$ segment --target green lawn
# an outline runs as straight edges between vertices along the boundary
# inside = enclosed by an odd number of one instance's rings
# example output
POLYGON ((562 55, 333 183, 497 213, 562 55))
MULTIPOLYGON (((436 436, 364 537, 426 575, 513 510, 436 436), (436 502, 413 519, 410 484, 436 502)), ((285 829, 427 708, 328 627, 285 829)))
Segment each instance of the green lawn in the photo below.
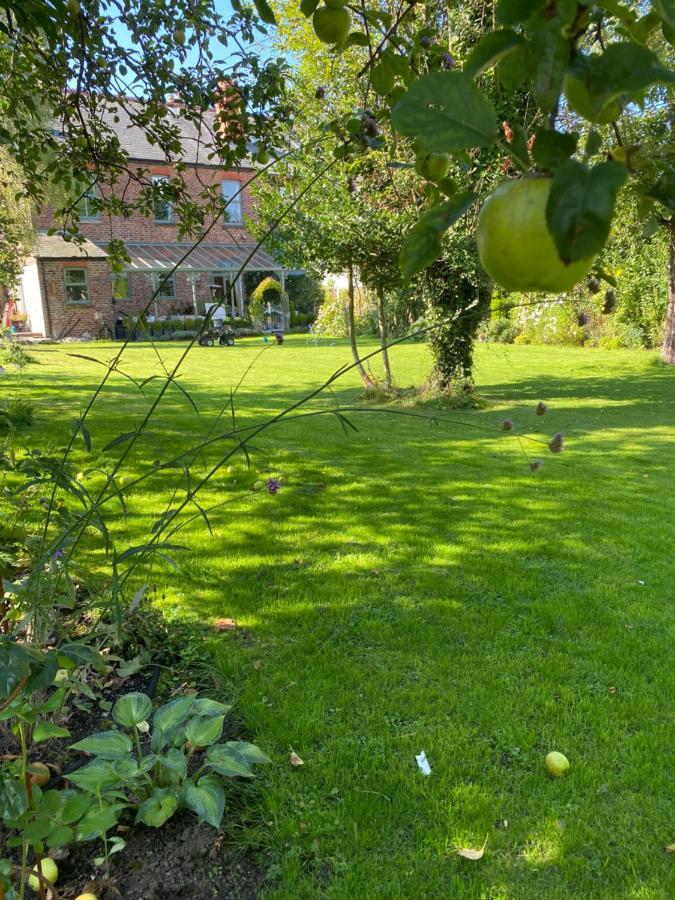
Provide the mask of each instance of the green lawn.
MULTIPOLYGON (((200 519, 181 533, 180 572, 155 571, 167 613, 206 621, 233 616, 240 629, 223 637, 222 669, 236 687, 238 710, 275 763, 260 776, 239 840, 270 848, 276 859, 269 895, 288 898, 648 898, 673 897, 672 860, 662 849, 675 841, 672 817, 672 617, 675 532, 675 372, 649 353, 492 346, 478 347, 477 381, 486 409, 442 413, 439 428, 421 420, 361 412, 349 415, 360 431, 344 433, 335 417, 316 417, 276 426, 254 440, 253 465, 265 474, 284 473, 284 487, 276 497, 249 492, 255 478, 238 458, 236 473, 220 473, 202 502, 233 501, 214 516, 212 538, 200 519), (546 440, 559 429, 567 436, 562 456, 498 430, 507 415, 523 434, 546 440), (550 749, 563 751, 572 763, 568 778, 551 781, 543 765, 550 749), (479 863, 459 859, 455 846, 481 846, 487 835, 487 852, 479 863), (427 779, 417 771, 414 755, 424 749, 434 771, 427 779), (544 465, 533 475, 522 448, 544 465), (546 418, 533 414, 538 400, 551 404, 546 418), (302 769, 289 765, 291 749, 305 760, 302 769)), ((179 453, 216 424, 216 416, 260 347, 254 341, 229 349, 195 349, 181 379, 202 413, 199 417, 176 388, 124 469, 128 475, 179 453)), ((238 391, 239 424, 245 427, 297 400, 350 357, 343 343, 316 347, 299 337, 262 354, 238 391)), ((38 404, 33 445, 61 447, 72 421, 100 374, 96 365, 66 356, 70 350, 107 358, 113 345, 38 349, 39 365, 25 371, 22 390, 38 404)), ((139 421, 148 401, 117 375, 90 417, 93 454, 75 453, 83 470, 108 463, 122 448, 101 454, 103 444, 139 421)), ((110 509, 120 547, 138 544, 163 507, 180 472, 170 469, 129 495, 129 521, 110 509)), ((405 345, 391 353, 399 385, 421 383, 429 363, 422 345, 405 345)), ((151 347, 129 347, 125 371, 140 378, 161 371, 151 347)), ((350 373, 311 409, 357 400, 358 382, 350 373)), ((217 444, 195 466, 195 475, 216 458, 217 444)), ((160 344, 161 356, 173 361, 181 348, 160 344)), ((92 550, 93 567, 106 571, 101 551, 92 550)))

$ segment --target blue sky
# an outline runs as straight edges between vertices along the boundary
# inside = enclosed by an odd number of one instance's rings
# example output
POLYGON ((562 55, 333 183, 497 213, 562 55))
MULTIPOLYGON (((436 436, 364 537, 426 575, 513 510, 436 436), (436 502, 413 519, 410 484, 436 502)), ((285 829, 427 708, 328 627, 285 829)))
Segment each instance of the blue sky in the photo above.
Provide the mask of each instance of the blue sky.
MULTIPOLYGON (((233 13, 230 0, 213 0, 216 12, 227 22, 233 13)), ((126 48, 131 48, 132 44, 128 31, 120 21, 115 29, 115 32, 120 45, 126 48)), ((223 46, 214 36, 214 44, 213 51, 216 59, 227 59, 228 55, 228 48, 223 46)), ((187 65, 191 66, 197 63, 197 53, 196 49, 187 47, 187 65)))

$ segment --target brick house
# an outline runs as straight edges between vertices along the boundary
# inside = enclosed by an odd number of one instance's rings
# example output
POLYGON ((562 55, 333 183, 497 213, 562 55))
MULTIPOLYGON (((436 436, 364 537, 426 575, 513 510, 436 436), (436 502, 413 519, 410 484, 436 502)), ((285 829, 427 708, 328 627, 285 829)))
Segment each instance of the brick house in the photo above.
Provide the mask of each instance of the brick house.
MULTIPOLYGON (((254 250, 255 242, 244 226, 244 217, 253 213, 248 188, 237 194, 255 171, 249 159, 237 170, 225 171, 210 159, 215 112, 205 114, 204 132, 174 112, 175 121, 181 130, 182 160, 187 166, 183 177, 195 197, 207 185, 218 186, 228 204, 227 213, 215 223, 204 242, 193 250, 190 239, 179 240, 177 223, 170 203, 160 200, 155 205, 154 219, 133 212, 127 218, 102 215, 88 197, 82 203, 80 229, 86 240, 81 246, 46 232, 57 226, 52 209, 46 208, 35 218, 38 234, 33 255, 26 261, 19 287, 18 309, 27 315, 27 331, 52 339, 109 336, 115 333, 115 322, 141 312, 158 286, 160 291, 151 311, 157 318, 172 315, 203 315, 214 297, 229 296, 227 315, 246 316, 245 279, 234 276, 252 252, 244 270, 272 273, 283 282, 285 271, 263 249, 254 250), (112 238, 123 240, 130 259, 125 272, 113 277, 105 249, 112 238), (178 269, 171 277, 167 274, 178 262, 178 269)), ((153 181, 172 175, 174 170, 160 151, 146 140, 144 131, 133 124, 122 109, 118 109, 119 123, 111 124, 123 148, 128 152, 130 165, 143 167, 153 181)), ((129 199, 142 188, 132 181, 123 187, 129 199)))

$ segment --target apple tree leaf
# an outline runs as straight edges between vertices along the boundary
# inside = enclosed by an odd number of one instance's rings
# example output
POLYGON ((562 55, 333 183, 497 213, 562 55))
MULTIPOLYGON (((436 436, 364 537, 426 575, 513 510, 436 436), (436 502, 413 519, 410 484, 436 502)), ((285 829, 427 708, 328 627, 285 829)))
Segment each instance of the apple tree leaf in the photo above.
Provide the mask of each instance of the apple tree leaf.
POLYGON ((541 126, 537 131, 532 149, 532 155, 538 167, 542 169, 553 170, 564 162, 575 152, 578 142, 579 134, 558 132, 541 126))
POLYGON ((417 138, 429 152, 455 152, 473 147, 485 147, 494 143, 498 135, 496 111, 489 100, 483 95, 470 76, 462 72, 437 72, 425 75, 416 80, 392 109, 392 122, 398 133, 417 138))
POLYGON ((470 207, 476 201, 476 195, 470 192, 455 194, 448 201, 436 206, 424 213, 406 236, 400 255, 400 268, 405 279, 409 279, 434 261, 441 252, 441 237, 470 207))
POLYGON ((663 172, 648 193, 648 196, 656 200, 670 211, 675 213, 675 169, 669 168, 663 172))
POLYGON ((617 193, 626 180, 628 174, 625 166, 615 162, 603 162, 591 168, 573 159, 569 159, 555 171, 547 206, 546 215, 548 227, 552 234, 562 260, 567 263, 584 259, 598 253, 606 242, 610 229, 617 193))
POLYGON ((516 25, 526 22, 535 13, 547 6, 547 0, 500 0, 497 7, 496 14, 496 19, 498 23, 509 25, 516 25))
POLYGON ((493 66, 501 59, 511 53, 524 43, 523 37, 511 29, 505 29, 498 31, 489 32, 475 45, 463 67, 463 72, 475 78, 493 66))
POLYGON ((253 0, 257 12, 261 20, 267 24, 275 25, 277 24, 275 15, 267 0, 253 0))

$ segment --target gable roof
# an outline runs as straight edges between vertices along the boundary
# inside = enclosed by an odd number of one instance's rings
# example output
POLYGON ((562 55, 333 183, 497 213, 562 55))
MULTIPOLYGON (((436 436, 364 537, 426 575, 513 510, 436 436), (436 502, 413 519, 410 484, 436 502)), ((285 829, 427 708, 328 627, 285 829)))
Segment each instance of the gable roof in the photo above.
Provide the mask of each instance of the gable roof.
MULTIPOLYGON (((211 109, 201 112, 197 120, 185 117, 183 109, 180 105, 170 103, 166 104, 167 116, 178 129, 182 153, 167 155, 159 146, 148 141, 146 131, 132 121, 129 111, 136 105, 134 101, 124 100, 124 107, 110 99, 101 113, 101 119, 116 135, 122 147, 131 159, 146 162, 165 163, 180 159, 189 164, 197 164, 222 168, 222 163, 217 155, 209 158, 210 154, 214 153, 216 129, 215 123, 216 111, 211 109)), ((242 162, 243 167, 252 167, 251 154, 256 148, 249 142, 247 157, 242 162)))
POLYGON ((38 234, 33 256, 42 259, 77 259, 94 258, 105 259, 108 255, 105 250, 86 238, 82 243, 65 241, 60 235, 54 235, 38 234))

